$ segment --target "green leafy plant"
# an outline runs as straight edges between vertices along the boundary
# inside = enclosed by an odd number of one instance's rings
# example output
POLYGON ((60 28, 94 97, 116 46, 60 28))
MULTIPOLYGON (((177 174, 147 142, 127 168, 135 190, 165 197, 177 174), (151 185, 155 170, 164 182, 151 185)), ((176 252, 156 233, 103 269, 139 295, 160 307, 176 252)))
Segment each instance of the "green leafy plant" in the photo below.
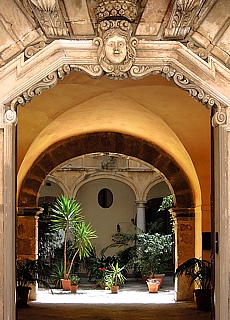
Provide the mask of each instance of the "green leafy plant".
POLYGON ((71 285, 78 285, 78 284, 80 280, 80 278, 76 275, 71 275, 70 274, 69 279, 71 283, 71 285))
POLYGON ((16 263, 16 272, 17 286, 22 287, 27 287, 33 284, 40 283, 44 284, 45 286, 50 287, 48 283, 43 279, 42 275, 47 277, 48 275, 48 269, 45 263, 41 261, 37 260, 33 260, 28 259, 24 260, 17 260, 16 263), (41 276, 38 275, 40 270, 40 272, 41 276))
POLYGON ((92 245, 91 240, 96 238, 95 231, 93 231, 90 222, 88 225, 84 220, 82 214, 81 216, 82 209, 80 204, 76 200, 72 198, 68 199, 64 196, 60 196, 55 203, 52 209, 52 213, 51 218, 53 225, 53 229, 57 231, 64 230, 64 239, 63 266, 64 270, 63 271, 64 279, 68 279, 74 263, 75 258, 78 255, 80 259, 89 256, 92 249, 92 245), (68 257, 67 252, 67 242, 70 238, 72 243, 71 248, 73 253, 72 257, 68 257), (67 271, 67 261, 70 261, 70 263, 67 271))
POLYGON ((162 211, 170 209, 174 204, 173 195, 169 195, 169 196, 164 197, 162 201, 162 203, 158 210, 158 211, 162 211))
POLYGON ((114 286, 120 286, 124 284, 126 279, 122 272, 124 269, 124 267, 119 268, 118 263, 118 261, 114 267, 113 265, 108 269, 106 270, 106 274, 105 278, 106 282, 106 286, 110 289, 114 286))
POLYGON ((61 281, 64 277, 64 268, 63 261, 56 261, 52 266, 51 281, 55 288, 61 288, 61 281))
POLYGON ((135 262, 136 267, 138 268, 143 276, 152 277, 156 273, 163 273, 167 265, 167 262, 171 259, 172 255, 172 244, 173 244, 171 235, 165 235, 156 233, 154 234, 149 234, 143 233, 138 235, 137 236, 137 244, 136 242, 137 250, 137 254, 138 258, 135 262))

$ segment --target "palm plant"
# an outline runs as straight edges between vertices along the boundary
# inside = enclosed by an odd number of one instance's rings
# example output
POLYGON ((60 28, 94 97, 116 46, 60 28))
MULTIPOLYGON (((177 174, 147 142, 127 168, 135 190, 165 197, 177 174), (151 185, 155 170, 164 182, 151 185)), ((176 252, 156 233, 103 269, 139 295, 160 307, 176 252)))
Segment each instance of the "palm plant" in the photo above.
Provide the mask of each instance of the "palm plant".
POLYGON ((91 240, 96 237, 95 233, 92 229, 91 223, 86 224, 82 215, 81 216, 82 209, 80 204, 74 198, 67 199, 64 195, 57 199, 52 209, 51 220, 53 224, 53 230, 57 231, 64 230, 64 246, 63 269, 64 280, 68 280, 71 270, 73 266, 74 260, 78 253, 80 259, 89 256, 92 248, 91 240), (72 242, 71 248, 75 251, 72 258, 67 272, 67 242, 69 238, 72 242))
POLYGON ((211 289, 211 264, 209 261, 203 260, 196 258, 191 258, 187 260, 176 269, 176 276, 180 276, 183 274, 191 279, 191 284, 195 283, 198 288, 201 289, 211 289))

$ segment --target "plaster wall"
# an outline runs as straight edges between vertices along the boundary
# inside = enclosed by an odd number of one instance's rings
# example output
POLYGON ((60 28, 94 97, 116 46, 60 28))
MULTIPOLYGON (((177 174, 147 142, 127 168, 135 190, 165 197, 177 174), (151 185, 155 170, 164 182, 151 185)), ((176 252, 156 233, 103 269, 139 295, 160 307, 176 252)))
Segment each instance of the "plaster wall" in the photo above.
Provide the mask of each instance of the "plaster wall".
MULTIPOLYGON (((76 196, 78 200, 82 205, 84 215, 87 222, 91 222, 93 227, 96 231, 98 238, 93 241, 98 255, 103 248, 112 243, 111 236, 117 232, 116 227, 118 223, 121 225, 121 232, 126 232, 129 228, 133 231, 131 219, 135 218, 136 211, 135 198, 133 191, 128 186, 121 182, 107 179, 102 179, 98 180, 95 180, 85 184, 79 189, 76 196), (111 207, 107 208, 102 208, 98 202, 98 193, 103 188, 107 188, 113 193, 113 203, 111 207)), ((117 251, 117 247, 114 252, 111 248, 107 253, 108 255, 117 251)))

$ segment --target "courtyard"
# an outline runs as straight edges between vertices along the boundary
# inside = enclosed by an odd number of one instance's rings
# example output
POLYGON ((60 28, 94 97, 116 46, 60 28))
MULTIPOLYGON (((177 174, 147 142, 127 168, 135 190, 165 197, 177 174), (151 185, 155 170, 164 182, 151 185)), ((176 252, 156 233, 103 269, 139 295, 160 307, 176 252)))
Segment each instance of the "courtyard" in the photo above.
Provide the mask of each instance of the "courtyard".
POLYGON ((211 320, 210 313, 197 310, 195 302, 175 302, 175 295, 172 276, 167 276, 164 281, 162 288, 156 293, 149 293, 146 285, 140 281, 128 281, 124 287, 120 289, 118 294, 111 294, 109 290, 103 290, 98 288, 94 288, 92 284, 83 280, 80 284, 77 293, 73 294, 68 291, 64 291, 60 289, 54 289, 52 294, 50 290, 39 289, 37 300, 29 302, 29 308, 18 309, 18 320, 32 319, 35 320, 57 320, 78 319, 82 320, 86 319, 115 320, 137 319, 144 320, 149 319, 158 320, 163 319, 172 320, 170 319, 180 320, 184 319, 189 320, 194 320, 199 318, 201 320, 211 320))

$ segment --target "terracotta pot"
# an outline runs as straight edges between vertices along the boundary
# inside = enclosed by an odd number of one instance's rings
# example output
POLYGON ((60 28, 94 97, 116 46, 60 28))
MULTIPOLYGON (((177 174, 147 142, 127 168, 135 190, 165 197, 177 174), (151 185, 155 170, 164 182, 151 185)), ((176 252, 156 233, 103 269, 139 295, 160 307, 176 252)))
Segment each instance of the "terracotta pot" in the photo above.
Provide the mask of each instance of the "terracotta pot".
POLYGON ((159 286, 159 284, 155 283, 147 283, 148 287, 150 293, 154 293, 158 292, 159 286))
POLYGON ((71 293, 76 293, 78 289, 78 285, 70 285, 70 289, 71 293))
POLYGON ((119 286, 114 286, 112 287, 111 288, 111 293, 118 293, 119 286))
POLYGON ((64 291, 69 291, 70 289, 70 280, 63 279, 61 280, 62 282, 62 287, 64 291))

